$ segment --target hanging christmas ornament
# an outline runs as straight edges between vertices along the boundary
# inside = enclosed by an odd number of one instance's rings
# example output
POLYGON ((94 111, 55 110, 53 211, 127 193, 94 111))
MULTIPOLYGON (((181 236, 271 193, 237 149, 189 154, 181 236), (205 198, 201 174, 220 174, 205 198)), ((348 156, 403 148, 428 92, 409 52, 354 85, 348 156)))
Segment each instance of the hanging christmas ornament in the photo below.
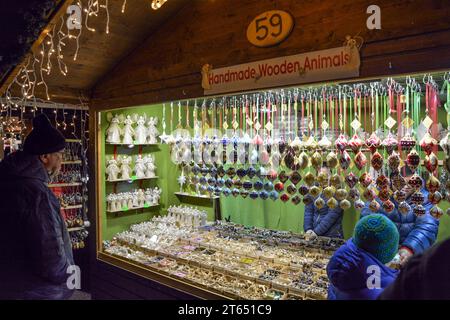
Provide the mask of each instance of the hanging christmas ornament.
POLYGON ((242 178, 246 176, 247 172, 247 170, 243 168, 239 168, 236 172, 237 176, 240 178, 242 178))
POLYGON ((340 155, 339 159, 340 167, 344 170, 348 169, 349 166, 351 162, 351 160, 350 156, 347 151, 344 150, 340 155))
POLYGON ((373 189, 367 189, 365 190, 364 190, 363 194, 363 198, 367 201, 371 201, 375 199, 376 195, 373 189))
POLYGON ((409 153, 412 148, 414 148, 416 144, 416 141, 409 133, 405 135, 400 141, 401 150, 407 153, 409 153))
POLYGON ((307 154, 303 151, 299 156, 299 160, 298 160, 300 167, 301 171, 302 170, 306 169, 309 165, 309 158, 307 154))
MULTIPOLYGON (((450 171, 450 128, 450 122, 448 128, 449 132, 447 134, 444 138, 445 139, 441 139, 440 143, 439 143, 445 154, 444 166, 448 173, 450 171)), ((449 118, 450 116, 450 112, 446 111, 448 112, 447 114, 449 118)), ((450 102, 447 102, 448 105, 450 105, 450 102)))
POLYGON ((320 152, 316 151, 311 158, 311 163, 313 167, 317 170, 319 170, 322 166, 323 161, 322 156, 320 152))
POLYGON ((275 181, 278 177, 277 171, 276 171, 272 169, 267 173, 267 177, 271 182, 275 181))
POLYGON ((432 173, 437 169, 438 165, 438 159, 434 153, 432 151, 430 154, 425 156, 424 165, 428 172, 432 173))
POLYGON ((224 196, 228 197, 229 196, 231 195, 231 190, 227 188, 224 188, 222 192, 224 196))
POLYGON ((249 193, 247 190, 241 190, 240 193, 241 197, 245 199, 246 198, 248 197, 249 193))
POLYGON ((239 189, 234 188, 231 192, 234 197, 237 197, 240 193, 239 189))
POLYGON ((328 184, 328 175, 325 171, 321 171, 317 176, 317 181, 321 187, 326 187, 328 184))
POLYGON ((344 135, 342 134, 341 133, 337 139, 336 138, 335 144, 336 148, 342 152, 345 151, 346 148, 348 144, 348 142, 344 135))
POLYGON ((301 198, 297 195, 295 196, 291 199, 292 203, 295 203, 293 204, 297 205, 301 202, 301 198))
POLYGON ((320 210, 321 209, 325 206, 325 201, 321 198, 320 197, 316 199, 314 203, 315 207, 320 210))
MULTIPOLYGON (((235 176, 236 172, 234 168, 235 167, 229 167, 226 171, 227 174, 229 178, 233 178, 235 176)), ((203 172, 202 173, 203 175, 203 172)))
POLYGON ((285 183, 289 178, 289 177, 284 170, 280 172, 278 176, 278 179, 283 183, 285 183))
POLYGON ((259 181, 257 181, 253 184, 253 188, 258 191, 262 190, 264 185, 263 182, 259 181))
POLYGON ((376 184, 379 189, 384 189, 389 187, 389 179, 384 175, 380 175, 376 180, 376 184))
POLYGON ((300 164, 295 153, 295 151, 292 147, 288 147, 283 159, 284 162, 287 167, 292 170, 295 171, 300 169, 300 164))
POLYGON ((313 198, 311 196, 307 196, 302 199, 304 200, 302 200, 305 205, 311 205, 309 204, 313 203, 313 198))
POLYGON ((411 206, 405 201, 404 201, 400 203, 398 209, 400 213, 404 215, 408 214, 411 210, 411 206))
POLYGON ((355 201, 360 198, 360 193, 358 189, 357 188, 353 188, 349 190, 349 194, 348 196, 350 200, 355 201))
POLYGON ((424 200, 424 195, 419 191, 417 191, 411 195, 411 202, 416 205, 420 205, 423 204, 424 200))
POLYGON ((420 146, 424 152, 428 155, 433 151, 434 147, 438 144, 436 140, 433 138, 429 132, 427 132, 423 137, 420 142, 420 146))
POLYGON ((373 182, 371 175, 367 172, 365 172, 360 176, 359 181, 362 186, 366 188, 373 182))
POLYGON ((351 204, 349 200, 345 199, 341 201, 339 206, 340 206, 341 209, 345 211, 346 210, 350 209, 351 208, 351 204))
POLYGON ((299 192, 302 196, 306 196, 309 192, 309 187, 305 185, 303 185, 299 188, 299 192))
POLYGON ((356 155, 354 159, 354 162, 357 168, 360 170, 367 164, 367 159, 365 155, 360 150, 356 155))
POLYGON ((348 193, 346 189, 338 189, 335 193, 335 198, 340 201, 344 200, 346 197, 347 199, 348 193))
POLYGON ((316 150, 318 148, 318 144, 314 137, 312 136, 310 136, 304 144, 304 146, 307 150, 311 152, 316 150))
POLYGON ((330 148, 332 143, 331 142, 327 137, 328 136, 324 135, 323 136, 319 142, 318 143, 318 147, 325 151, 326 150, 328 150, 330 148))
POLYGON ((436 219, 438 220, 442 217, 444 213, 442 209, 435 205, 430 210, 430 215, 436 219))
POLYGON ((428 197, 429 202, 435 205, 439 204, 442 199, 442 194, 438 191, 434 191, 436 192, 429 192, 428 197))
POLYGON ((291 184, 287 187, 287 193, 291 195, 295 195, 293 194, 297 193, 297 187, 296 189, 295 185, 291 184))
POLYGON ((290 198, 287 194, 283 194, 280 198, 283 202, 287 202, 290 198))
POLYGON ((400 203, 406 200, 406 193, 402 190, 398 190, 396 191, 395 191, 393 195, 394 199, 397 203, 400 203))
POLYGON ((279 195, 277 191, 271 191, 269 195, 270 198, 275 201, 276 200, 278 199, 279 195))
POLYGON ((393 136, 391 132, 389 132, 386 138, 383 140, 382 145, 386 150, 388 154, 391 154, 393 150, 397 149, 398 145, 398 143, 397 139, 393 136))
POLYGON ((276 191, 280 192, 284 190, 284 184, 281 182, 277 182, 279 183, 276 183, 274 187, 276 191))
POLYGON ((225 181, 225 185, 229 188, 231 188, 233 186, 233 182, 232 179, 226 179, 225 181))
POLYGON ((291 182, 295 185, 296 185, 300 182, 302 178, 299 172, 295 171, 291 173, 290 178, 289 178, 291 182))
POLYGON ((345 180, 347 184, 350 188, 352 188, 358 183, 358 179, 356 175, 352 172, 350 172, 345 178, 345 180))
POLYGON ((334 198, 332 197, 327 201, 327 205, 329 209, 333 209, 337 208, 338 204, 339 205, 338 201, 334 198))
POLYGON ((412 188, 417 191, 421 189, 423 185, 423 182, 420 176, 416 173, 409 179, 408 184, 408 185, 412 188))
POLYGON ((375 152, 372 156, 371 160, 371 164, 375 171, 378 171, 382 168, 383 164, 383 159, 380 153, 379 152, 375 152))
POLYGON ((264 185, 264 190, 268 191, 268 192, 272 191, 274 187, 272 182, 268 181, 270 182, 265 182, 264 185))
POLYGON ((323 190, 322 194, 325 198, 329 199, 333 197, 336 191, 335 187, 331 186, 329 186, 324 189, 323 190))
POLYGON ((385 200, 387 201, 384 201, 382 206, 386 213, 390 213, 395 209, 395 205, 389 200, 385 200))
POLYGON ((259 193, 259 197, 264 200, 267 200, 269 196, 269 193, 266 191, 262 191, 259 193))
POLYGON ((420 163, 420 157, 418 153, 417 153, 415 149, 412 149, 408 155, 406 161, 407 164, 411 171, 415 171, 419 165, 420 163))
POLYGON ((253 167, 249 167, 251 168, 248 168, 247 172, 247 176, 250 178, 252 178, 257 174, 257 170, 253 167))
POLYGON ((329 153, 328 154, 326 158, 326 161, 328 168, 332 169, 336 168, 336 167, 338 164, 339 163, 337 155, 332 151, 329 153))
POLYGON ((425 215, 426 214, 426 210, 423 205, 419 204, 420 205, 416 205, 413 209, 414 214, 418 217, 421 217, 425 215))
POLYGON ((312 186, 314 187, 311 187, 309 191, 310 195, 314 197, 315 198, 319 196, 322 190, 321 188, 317 186, 312 186))
POLYGON ((380 209, 380 204, 375 199, 371 201, 369 205, 369 209, 373 212, 378 212, 380 209))
POLYGON ((360 211, 365 207, 365 203, 362 200, 358 199, 354 202, 354 206, 356 210, 360 211))
POLYGON ((390 177, 391 183, 392 181, 392 186, 394 190, 399 190, 403 189, 406 185, 406 181, 403 176, 401 176, 399 172, 394 172, 396 173, 391 173, 390 177))
MULTIPOLYGON (((426 186, 427 190, 431 193, 433 193, 440 189, 440 182, 435 176, 431 175, 430 176, 428 180, 427 179, 426 186)), ((422 185, 421 186, 422 188, 422 185)))
POLYGON ((251 199, 255 200, 256 199, 259 197, 259 193, 256 191, 251 191, 249 195, 251 199))
POLYGON ((335 174, 331 176, 330 180, 330 184, 336 188, 340 188, 342 184, 342 179, 340 175, 336 174, 335 174))
POLYGON ((365 142, 365 145, 370 149, 371 153, 373 153, 377 151, 381 144, 381 140, 378 137, 374 131, 370 136, 365 142))
POLYGON ((387 188, 383 188, 385 189, 381 189, 378 194, 378 198, 382 201, 384 202, 390 199, 391 193, 389 189, 387 188))
POLYGON ((305 182, 308 186, 312 186, 314 184, 315 180, 315 175, 314 177, 313 173, 309 172, 304 176, 304 180, 305 182))
POLYGON ((395 151, 393 151, 391 155, 388 158, 388 165, 391 170, 392 171, 397 172, 400 164, 400 159, 401 161, 399 154, 395 151))
POLYGON ((358 153, 363 144, 362 140, 359 137, 359 136, 355 133, 352 138, 348 141, 348 145, 350 148, 355 154, 358 153))

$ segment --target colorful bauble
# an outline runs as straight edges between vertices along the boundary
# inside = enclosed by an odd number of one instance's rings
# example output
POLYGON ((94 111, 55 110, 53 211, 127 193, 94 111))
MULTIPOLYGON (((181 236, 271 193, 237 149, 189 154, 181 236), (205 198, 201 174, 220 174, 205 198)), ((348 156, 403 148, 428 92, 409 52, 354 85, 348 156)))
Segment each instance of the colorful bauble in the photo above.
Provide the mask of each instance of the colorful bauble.
POLYGON ((274 186, 276 191, 281 192, 283 189, 284 191, 284 184, 281 182, 279 182, 274 185, 276 186, 274 186))
POLYGON ((426 210, 424 206, 419 204, 420 205, 416 205, 413 209, 414 214, 418 217, 421 217, 425 215, 426 214, 426 210))
POLYGON ((398 190, 396 191, 395 191, 393 195, 394 199, 397 203, 400 203, 406 200, 406 193, 402 190, 398 190))
POLYGON ((328 154, 326 158, 326 161, 328 168, 333 169, 338 165, 339 161, 337 155, 332 151, 329 153, 328 154))
POLYGON ((348 141, 348 145, 352 151, 356 154, 359 151, 363 144, 362 140, 359 137, 356 133, 355 133, 352 138, 348 141))
POLYGON ((396 138, 391 134, 393 133, 389 133, 387 137, 383 140, 382 145, 386 150, 388 154, 391 154, 398 146, 398 142, 396 138))
POLYGON ((259 197, 264 200, 268 199, 269 195, 270 194, 266 191, 262 191, 259 193, 259 197))
POLYGON ((253 185, 254 189, 258 191, 262 190, 264 185, 261 181, 256 181, 253 185))
POLYGON ((369 209, 373 212, 378 212, 380 209, 380 204, 375 199, 371 201, 369 205, 369 209))
POLYGON ((356 155, 354 159, 354 162, 357 168, 360 170, 367 164, 367 159, 365 155, 360 150, 356 155))
POLYGON ((225 188, 222 190, 222 194, 227 197, 231 195, 231 190, 227 188, 225 188))
POLYGON ((372 156, 371 160, 371 164, 374 169, 374 170, 378 171, 382 168, 383 164, 383 158, 379 152, 375 152, 372 156))
POLYGON ((369 173, 365 172, 360 176, 359 180, 360 184, 364 187, 367 188, 372 182, 373 181, 371 175, 369 173))
POLYGON ((307 196, 302 199, 304 200, 302 200, 305 205, 311 205, 309 204, 313 203, 313 198, 309 196, 307 196))
POLYGON ((349 190, 348 196, 350 200, 355 201, 360 198, 360 193, 358 189, 357 188, 353 188, 349 190))
POLYGON ((295 196, 291 199, 291 202, 295 204, 296 205, 297 205, 301 202, 301 198, 297 195, 295 196))
POLYGON ((420 157, 418 153, 417 153, 415 149, 412 149, 409 153, 406 159, 406 163, 411 170, 411 171, 415 171, 419 165, 420 163, 420 157))
POLYGON ((322 171, 317 175, 317 179, 316 179, 320 186, 324 187, 328 185, 328 174, 326 172, 322 171))
POLYGON ((233 178, 235 176, 236 172, 234 168, 233 167, 229 167, 226 171, 226 175, 227 174, 229 178, 233 178))
POLYGON ((275 201, 276 200, 277 200, 279 196, 278 192, 274 191, 271 191, 269 195, 270 198, 275 201))
POLYGON ((247 198, 247 197, 249 194, 250 193, 246 190, 241 190, 240 193, 241 197, 245 198, 243 199, 247 198))
POLYGON ((325 198, 329 199, 333 197, 336 191, 335 187, 331 186, 329 186, 324 189, 323 189, 322 193, 325 198))
POLYGON ((409 179, 408 184, 411 188, 415 189, 416 191, 421 189, 423 185, 423 182, 420 176, 416 173, 409 179))
POLYGON ((429 192, 428 197, 429 202, 433 204, 433 205, 437 205, 442 199, 443 198, 441 193, 438 191, 434 191, 436 192, 429 192))
POLYGON ((407 153, 413 148, 415 147, 416 143, 415 139, 413 137, 408 134, 407 134, 400 140, 400 144, 401 150, 407 153))
POLYGON ((442 209, 437 206, 433 206, 430 210, 430 215, 434 217, 434 218, 439 220, 443 215, 444 213, 442 209))
POLYGON ((343 210, 347 210, 351 208, 351 204, 349 200, 345 199, 341 201, 339 206, 341 206, 339 207, 343 210))
POLYGON ((304 179, 305 183, 309 186, 313 185, 315 181, 315 175, 314 177, 313 173, 309 172, 304 176, 304 179))
POLYGON ((390 213, 395 209, 395 205, 389 200, 387 200, 383 202, 383 208, 385 212, 390 213))
POLYGON ((312 166, 318 170, 321 166, 322 167, 323 162, 322 155, 320 152, 316 151, 312 156, 311 158, 311 162, 312 166))
POLYGON ((350 188, 353 188, 358 182, 358 177, 352 172, 350 172, 345 178, 345 180, 347 184, 350 188))
POLYGON ((335 174, 331 176, 330 180, 330 184, 336 188, 339 188, 342 184, 342 179, 340 175, 336 174, 335 174))
POLYGON ((398 171, 398 168, 400 164, 400 158, 398 153, 394 151, 393 151, 391 155, 388 158, 388 164, 389 168, 393 171, 398 171))
POLYGON ((302 196, 306 196, 309 192, 309 187, 305 185, 303 185, 299 188, 299 192, 302 196))
POLYGON ((295 185, 291 184, 287 187, 287 193, 291 195, 295 195, 293 194, 297 193, 297 187, 296 189, 295 185))
POLYGON ((323 135, 323 136, 319 142, 318 143, 318 147, 324 150, 326 150, 330 148, 332 143, 331 142, 326 135, 323 135))
POLYGON ((224 166, 219 166, 217 169, 217 173, 219 177, 223 177, 226 173, 223 167, 224 166))
POLYGON ((248 181, 241 182, 240 180, 235 180, 234 183, 235 187, 239 188, 242 187, 246 190, 250 190, 254 187, 253 186, 252 182, 248 181))
POLYGON ((380 147, 381 143, 380 139, 378 137, 374 131, 370 136, 365 142, 365 145, 370 149, 371 153, 373 153, 380 147))
POLYGON ((233 180, 229 179, 226 179, 225 181, 225 185, 229 188, 231 188, 233 185, 233 180))
POLYGON ((239 168, 236 172, 237 176, 241 178, 242 178, 247 175, 247 170, 243 168, 239 168))
POLYGON ((336 138, 335 144, 336 148, 341 151, 341 152, 345 150, 348 144, 348 142, 344 135, 342 134, 341 133, 337 139, 336 138))
POLYGON ((374 191, 375 190, 369 189, 365 189, 367 190, 364 190, 363 194, 363 198, 367 201, 371 201, 375 199, 376 195, 374 191))
POLYGON ((416 205, 420 205, 423 204, 424 200, 424 196, 420 191, 416 191, 418 192, 413 193, 411 197, 411 202, 416 205))
POLYGON ((267 179, 273 182, 274 181, 278 178, 277 170, 276 172, 274 169, 270 169, 268 173, 267 174, 267 179))
POLYGON ((284 170, 282 171, 278 174, 278 179, 283 183, 285 183, 289 178, 289 177, 284 170))
POLYGON ((234 197, 237 197, 240 193, 239 189, 235 188, 231 191, 231 192, 234 197))
POLYGON ((337 200, 333 197, 332 197, 327 201, 327 205, 329 209, 335 209, 339 204, 337 200))
POLYGON ((385 201, 389 200, 391 195, 390 190, 387 188, 383 188, 385 189, 381 189, 378 194, 378 198, 382 201, 384 202, 385 201))
POLYGON ((405 215, 409 213, 411 209, 411 206, 405 201, 404 201, 399 204, 398 209, 401 214, 405 215))
POLYGON ((346 197, 347 199, 348 193, 346 189, 338 189, 335 193, 335 198, 340 201, 344 200, 346 197))
POLYGON ((314 203, 315 207, 318 209, 322 209, 325 205, 325 201, 320 197, 316 199, 314 203))
POLYGON ((299 172, 295 171, 291 173, 290 178, 289 178, 291 182, 295 185, 296 185, 300 182, 302 177, 301 176, 299 172))
POLYGON ((384 175, 380 175, 376 180, 376 184, 379 189, 384 189, 388 187, 390 182, 389 183, 389 179, 384 175))
POLYGON ((299 156, 298 163, 299 161, 300 169, 302 170, 306 169, 308 167, 309 163, 309 156, 303 151, 299 156))
POLYGON ((430 175, 430 176, 426 183, 426 187, 428 191, 432 193, 440 189, 440 182, 434 175, 430 175))
POLYGON ((429 132, 427 132, 423 137, 420 142, 420 146, 424 152, 428 155, 430 154, 437 145, 438 144, 436 140, 431 136, 429 132))
POLYGON ((391 178, 392 186, 394 190, 402 190, 406 185, 406 181, 403 176, 401 176, 398 172, 394 174, 391 174, 391 178))
POLYGON ((211 186, 215 186, 216 184, 216 179, 212 177, 210 177, 209 179, 208 177, 207 183, 211 186))
POLYGON ((339 160, 340 167, 344 170, 348 169, 349 166, 351 162, 351 158, 347 151, 344 150, 340 155, 339 160))
POLYGON ((432 151, 430 154, 425 156, 424 165, 428 172, 432 173, 437 169, 438 165, 438 159, 434 153, 432 151))
POLYGON ((321 192, 322 191, 320 187, 316 186, 314 186, 310 188, 309 192, 314 198, 318 196, 321 192))
POLYGON ((269 192, 273 190, 274 187, 272 182, 268 181, 270 182, 265 182, 264 185, 264 190, 269 192))
POLYGON ((354 206, 356 210, 360 211, 365 207, 365 203, 360 199, 358 199, 354 202, 354 206))
POLYGON ((281 201, 286 202, 291 198, 286 194, 283 194, 280 198, 281 201))

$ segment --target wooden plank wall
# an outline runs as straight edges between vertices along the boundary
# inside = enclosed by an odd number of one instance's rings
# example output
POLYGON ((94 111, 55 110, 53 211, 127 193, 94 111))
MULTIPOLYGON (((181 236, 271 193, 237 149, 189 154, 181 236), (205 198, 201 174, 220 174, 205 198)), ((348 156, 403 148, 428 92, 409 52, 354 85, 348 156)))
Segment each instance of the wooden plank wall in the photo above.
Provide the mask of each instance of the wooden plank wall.
POLYGON ((200 68, 203 64, 209 63, 216 67, 226 66, 340 46, 347 35, 361 35, 365 41, 362 51, 361 77, 369 77, 450 68, 450 1, 442 0, 381 0, 376 2, 381 8, 382 30, 370 30, 366 29, 367 7, 373 2, 364 0, 342 0, 338 1, 324 0, 248 0, 244 1, 230 0, 193 0, 191 5, 185 7, 160 27, 158 31, 122 61, 93 88, 92 107, 99 109, 135 105, 202 96, 200 68), (295 20, 294 30, 288 39, 274 48, 258 48, 253 46, 246 40, 246 29, 250 21, 259 14, 269 9, 282 9, 291 13, 295 20))

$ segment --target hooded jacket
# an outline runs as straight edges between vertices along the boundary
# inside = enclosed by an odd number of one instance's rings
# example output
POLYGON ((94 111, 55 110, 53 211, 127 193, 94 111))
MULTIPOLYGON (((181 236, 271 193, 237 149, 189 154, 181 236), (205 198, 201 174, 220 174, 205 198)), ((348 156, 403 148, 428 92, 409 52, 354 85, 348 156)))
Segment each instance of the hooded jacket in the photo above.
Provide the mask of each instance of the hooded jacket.
POLYGON ((327 273, 330 283, 328 291, 328 299, 333 300, 373 300, 377 298, 386 287, 394 281, 399 271, 387 267, 371 254, 356 246, 351 238, 333 254, 327 267, 327 273), (373 280, 379 274, 379 283, 373 280))
POLYGON ((0 234, 0 299, 66 299, 71 296, 73 291, 68 289, 66 282, 69 275, 67 271, 69 266, 74 264, 70 238, 61 214, 59 201, 47 185, 48 181, 48 174, 37 156, 18 151, 5 158, 0 164, 0 219, 2 227, 0 234))
POLYGON ((343 231, 342 224, 343 214, 343 210, 338 207, 331 210, 326 204, 322 209, 317 209, 313 202, 318 198, 312 200, 309 204, 305 205, 304 216, 304 231, 313 230, 318 236, 322 236, 334 238, 343 238, 343 231))

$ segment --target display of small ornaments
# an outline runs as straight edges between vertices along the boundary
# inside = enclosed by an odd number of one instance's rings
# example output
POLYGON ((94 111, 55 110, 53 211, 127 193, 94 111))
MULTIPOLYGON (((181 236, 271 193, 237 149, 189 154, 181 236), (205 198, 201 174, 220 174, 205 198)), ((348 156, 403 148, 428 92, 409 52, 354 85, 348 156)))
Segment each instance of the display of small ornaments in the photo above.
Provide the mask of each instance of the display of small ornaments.
POLYGON ((130 210, 135 209, 139 209, 146 208, 159 205, 162 190, 157 187, 154 188, 138 189, 129 192, 115 193, 111 193, 106 197, 107 205, 106 212, 121 212, 130 210))
POLYGON ((174 218, 178 226, 179 225, 188 226, 188 227, 197 228, 202 227, 206 225, 207 213, 205 210, 199 210, 198 208, 181 205, 179 206, 170 206, 167 210, 167 216, 170 218, 174 218))
POLYGON ((119 155, 116 160, 114 158, 107 160, 106 168, 105 172, 107 176, 107 181, 111 182, 126 181, 130 181, 138 179, 147 179, 156 178, 155 172, 156 168, 154 156, 150 154, 146 156, 138 155, 134 157, 134 166, 132 162, 132 157, 125 155, 119 155))
POLYGON ((116 114, 108 113, 107 118, 109 125, 106 131, 106 143, 118 145, 122 144, 125 145, 152 145, 158 143, 159 132, 157 128, 158 122, 158 117, 147 117, 147 114, 141 115, 136 114, 130 115, 116 114))

